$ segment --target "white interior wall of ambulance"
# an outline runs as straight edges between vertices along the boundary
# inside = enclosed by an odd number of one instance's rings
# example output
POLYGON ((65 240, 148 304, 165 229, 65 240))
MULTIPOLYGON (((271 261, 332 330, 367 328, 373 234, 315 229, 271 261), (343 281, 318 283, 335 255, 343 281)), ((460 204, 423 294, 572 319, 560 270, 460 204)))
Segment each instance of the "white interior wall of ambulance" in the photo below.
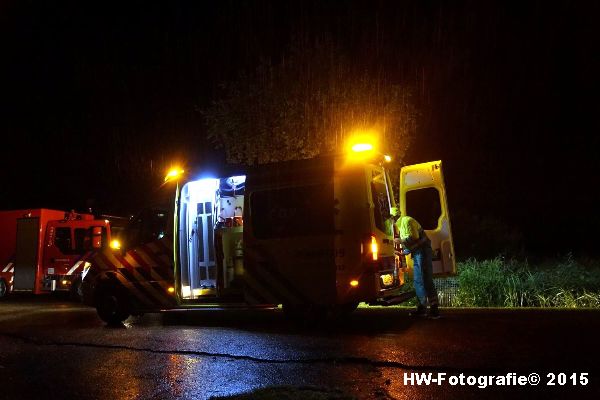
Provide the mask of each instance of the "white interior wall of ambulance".
MULTIPOLYGON (((235 278, 236 266, 240 262, 239 258, 243 231, 243 216, 245 176, 232 176, 225 178, 206 178, 189 182, 183 186, 181 193, 179 219, 179 246, 181 295, 183 299, 189 300, 217 294, 217 287, 229 288, 235 278)), ((238 265, 237 272, 240 273, 238 265)))

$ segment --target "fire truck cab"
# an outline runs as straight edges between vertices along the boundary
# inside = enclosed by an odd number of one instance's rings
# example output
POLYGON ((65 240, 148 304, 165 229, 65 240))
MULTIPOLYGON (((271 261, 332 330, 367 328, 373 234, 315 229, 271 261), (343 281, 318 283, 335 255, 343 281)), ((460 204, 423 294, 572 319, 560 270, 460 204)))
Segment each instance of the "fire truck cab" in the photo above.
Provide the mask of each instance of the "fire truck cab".
MULTIPOLYGON (((384 305, 396 304, 411 297, 414 293, 404 293, 402 288, 411 264, 405 265, 395 245, 392 210, 397 207, 392 189, 391 178, 381 163, 348 161, 345 157, 330 157, 265 165, 234 173, 173 179, 171 195, 163 205, 158 204, 141 212, 122 233, 123 248, 116 252, 109 249, 97 252, 84 272, 83 290, 85 302, 96 307, 101 318, 109 323, 122 321, 130 315, 171 309, 275 307, 280 306, 293 315, 301 315, 308 310, 352 310, 361 302, 384 305)), ((440 161, 402 168, 400 187, 400 209, 404 212, 418 211, 419 207, 411 206, 413 192, 426 190, 435 204, 425 208, 438 210, 434 225, 424 225, 434 247, 434 268, 436 275, 454 274, 455 269, 449 217, 440 161)))
POLYGON ((75 298, 80 290, 81 274, 86 259, 103 240, 107 244, 110 240, 110 225, 108 220, 96 220, 93 215, 46 209, 0 211, 0 228, 2 232, 0 255, 2 263, 0 268, 0 297, 14 291, 30 291, 37 294, 59 291, 71 291, 75 298))

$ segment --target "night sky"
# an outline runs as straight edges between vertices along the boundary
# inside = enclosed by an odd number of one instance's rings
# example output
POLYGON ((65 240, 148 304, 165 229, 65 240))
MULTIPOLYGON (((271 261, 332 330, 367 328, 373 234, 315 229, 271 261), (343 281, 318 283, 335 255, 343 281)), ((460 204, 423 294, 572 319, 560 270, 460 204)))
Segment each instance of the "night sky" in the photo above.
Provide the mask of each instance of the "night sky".
POLYGON ((598 46, 598 2, 555 1, 501 2, 374 1, 354 2, 306 1, 130 2, 112 5, 106 3, 6 1, 0 3, 0 81, 3 183, 0 194, 0 209, 35 207, 84 210, 88 205, 107 213, 133 213, 173 160, 183 160, 189 165, 217 163, 224 157, 207 143, 201 111, 221 96, 221 84, 253 71, 262 59, 276 64, 285 58, 293 38, 332 39, 347 58, 384 73, 389 80, 412 88, 414 104, 419 113, 417 132, 404 163, 443 159, 457 246, 463 253, 480 250, 470 246, 470 238, 484 230, 505 232, 498 236, 514 235, 529 253, 550 256, 573 251, 578 255, 597 255, 598 203, 598 46))

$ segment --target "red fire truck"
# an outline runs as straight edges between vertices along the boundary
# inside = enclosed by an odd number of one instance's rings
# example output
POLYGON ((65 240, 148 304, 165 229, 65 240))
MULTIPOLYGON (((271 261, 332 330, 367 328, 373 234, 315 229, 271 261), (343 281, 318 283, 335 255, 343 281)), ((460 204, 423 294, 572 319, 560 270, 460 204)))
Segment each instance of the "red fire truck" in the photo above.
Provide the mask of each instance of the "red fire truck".
POLYGON ((122 248, 116 251, 107 248, 93 254, 83 273, 83 296, 86 303, 95 306, 101 319, 110 323, 120 322, 130 315, 176 308, 195 309, 245 307, 276 307, 280 305, 293 316, 302 316, 308 313, 352 310, 361 302, 384 305, 396 304, 411 297, 402 288, 407 270, 401 262, 392 227, 394 210, 416 217, 420 221, 432 242, 434 276, 455 274, 455 267, 448 209, 440 161, 403 167, 400 176, 399 205, 395 200, 390 177, 382 160, 360 159, 333 156, 309 160, 286 162, 208 176, 206 171, 184 177, 173 171, 163 189, 170 192, 139 214, 121 234, 122 248), (428 217, 420 210, 433 210, 428 217))
POLYGON ((86 260, 94 249, 100 248, 100 243, 110 243, 111 230, 109 221, 96 219, 90 214, 81 214, 48 209, 27 209, 23 210, 0 211, 0 298, 14 291, 28 291, 38 294, 57 291, 70 291, 75 298, 80 296, 81 273, 86 260))

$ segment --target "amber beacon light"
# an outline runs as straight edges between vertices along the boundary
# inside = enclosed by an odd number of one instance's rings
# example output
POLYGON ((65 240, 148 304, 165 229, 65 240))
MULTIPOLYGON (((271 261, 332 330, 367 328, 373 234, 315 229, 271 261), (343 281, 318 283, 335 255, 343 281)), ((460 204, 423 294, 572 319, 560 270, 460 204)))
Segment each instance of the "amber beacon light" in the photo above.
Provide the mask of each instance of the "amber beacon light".
POLYGON ((171 169, 170 169, 165 177, 164 181, 166 182, 170 180, 172 180, 180 176, 184 173, 184 170, 179 168, 173 168, 171 169))

